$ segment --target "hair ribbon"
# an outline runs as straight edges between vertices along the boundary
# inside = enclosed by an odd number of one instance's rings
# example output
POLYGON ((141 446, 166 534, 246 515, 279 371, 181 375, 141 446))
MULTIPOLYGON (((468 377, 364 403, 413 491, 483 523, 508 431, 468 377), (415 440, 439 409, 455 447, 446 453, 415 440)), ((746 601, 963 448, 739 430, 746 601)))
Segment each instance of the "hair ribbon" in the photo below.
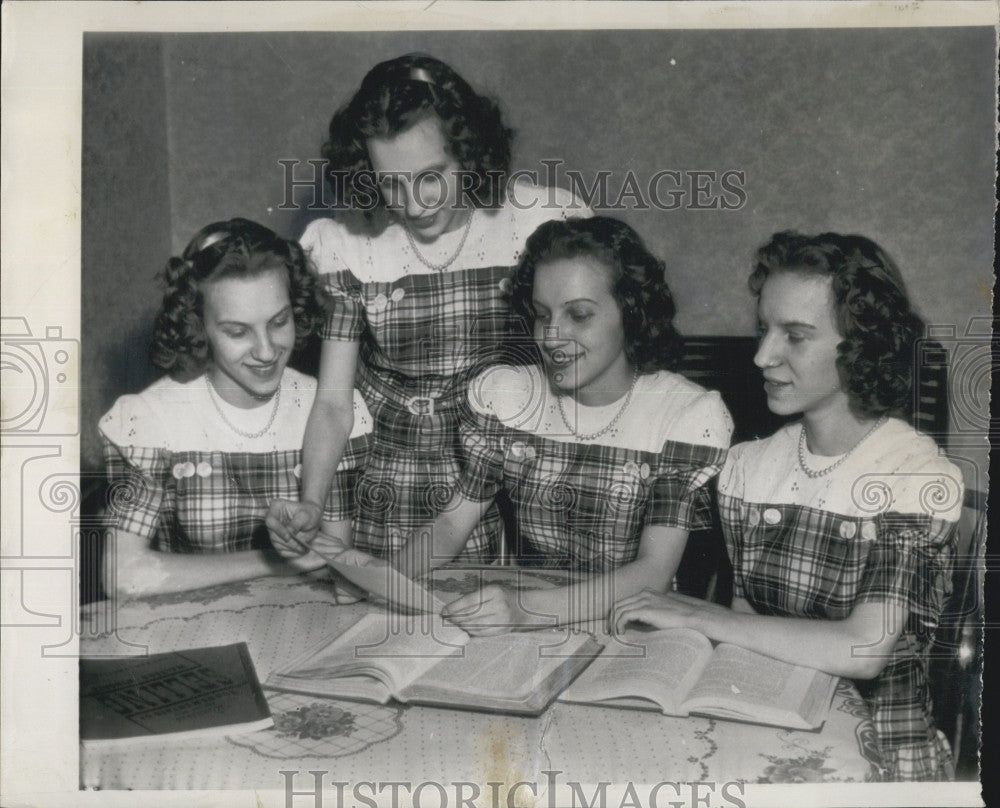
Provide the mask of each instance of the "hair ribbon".
POLYGON ((207 235, 197 250, 200 252, 213 245, 231 236, 230 232, 223 230, 207 235))
POLYGON ((417 81, 429 84, 433 87, 435 83, 426 70, 421 67, 411 67, 409 74, 409 79, 413 81, 417 81))

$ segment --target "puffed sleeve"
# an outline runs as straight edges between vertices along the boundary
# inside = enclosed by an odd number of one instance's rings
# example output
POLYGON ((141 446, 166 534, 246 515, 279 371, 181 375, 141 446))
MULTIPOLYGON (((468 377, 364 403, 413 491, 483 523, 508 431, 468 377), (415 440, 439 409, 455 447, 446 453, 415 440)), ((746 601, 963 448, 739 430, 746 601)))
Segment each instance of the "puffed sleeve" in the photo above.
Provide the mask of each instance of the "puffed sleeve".
POLYGON ((163 449, 135 445, 131 442, 143 432, 143 407, 135 396, 123 396, 99 422, 99 426, 109 487, 105 518, 107 526, 137 535, 152 541, 167 512, 173 508, 165 489, 164 476, 169 473, 169 453, 163 449))
POLYGON ((357 341, 360 337, 364 323, 364 310, 361 302, 359 285, 344 257, 345 251, 343 241, 347 236, 344 227, 329 219, 313 221, 303 233, 301 244, 323 281, 324 285, 332 300, 321 335, 323 339, 346 341, 357 341))
POLYGON ((890 487, 892 498, 890 507, 862 525, 862 537, 867 530, 872 533, 873 542, 858 590, 857 602, 891 602, 906 608, 918 636, 929 637, 935 629, 950 590, 958 530, 958 520, 964 489, 958 469, 943 459, 938 458, 924 466, 895 476, 895 484, 890 487))
POLYGON ((874 519, 876 535, 859 587, 857 602, 891 602, 905 608, 923 636, 928 636, 934 630, 950 589, 954 551, 957 539, 957 523, 931 518, 924 515, 889 512, 874 519))
POLYGON ((708 484, 720 471, 724 463, 732 432, 732 420, 718 393, 706 392, 695 399, 671 430, 672 434, 691 436, 685 441, 673 439, 665 441, 654 474, 647 523, 696 530, 708 528, 712 523, 711 493, 708 484))
POLYGON ((468 500, 478 502, 489 500, 496 496, 503 482, 504 436, 505 429, 496 416, 494 391, 486 373, 476 378, 470 385, 462 407, 459 428, 463 467, 457 486, 457 491, 468 500))

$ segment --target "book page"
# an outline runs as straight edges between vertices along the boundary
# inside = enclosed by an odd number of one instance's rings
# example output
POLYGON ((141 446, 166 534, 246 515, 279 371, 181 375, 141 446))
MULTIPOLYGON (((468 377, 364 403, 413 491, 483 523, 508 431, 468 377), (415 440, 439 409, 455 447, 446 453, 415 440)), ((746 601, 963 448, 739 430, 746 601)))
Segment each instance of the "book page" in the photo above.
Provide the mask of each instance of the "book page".
POLYGON ((590 634, 563 630, 552 630, 510 634, 493 637, 473 637, 457 656, 443 660, 413 682, 401 695, 408 700, 503 710, 507 709, 517 712, 543 708, 598 652, 601 647, 590 634))
MULTIPOLYGON (((654 632, 626 632, 620 639, 641 648, 636 656, 610 655, 605 651, 559 698, 564 701, 594 702, 626 698, 640 698, 655 703, 664 713, 672 715, 687 715, 686 709, 682 705, 685 696, 698 679, 711 654, 711 643, 700 633, 684 629, 674 629, 654 632)), ((620 643, 613 646, 619 652, 622 647, 620 643)), ((635 706, 623 702, 620 706, 635 706)))
MULTIPOLYGON (((423 686, 444 685, 450 690, 516 695, 532 692, 562 658, 544 657, 544 649, 559 644, 565 632, 529 632, 517 634, 473 638, 464 648, 461 654, 443 661, 421 677, 417 683, 423 686)), ((560 647, 560 653, 572 654, 572 649, 560 647)), ((588 635, 577 635, 583 643, 588 635)))
MULTIPOLYGON (((457 654, 470 638, 466 633, 436 617, 379 612, 367 615, 339 636, 327 639, 285 667, 274 672, 265 683, 269 686, 327 695, 359 696, 359 689, 364 689, 358 677, 368 677, 379 680, 392 695, 447 657, 457 654), (342 683, 351 692, 342 689, 338 680, 349 677, 352 681, 342 683)), ((369 697, 385 701, 385 691, 381 688, 373 688, 369 697)))
POLYGON ((810 668, 794 665, 728 644, 720 643, 687 701, 687 709, 787 726, 808 728, 822 724, 837 678, 810 668))

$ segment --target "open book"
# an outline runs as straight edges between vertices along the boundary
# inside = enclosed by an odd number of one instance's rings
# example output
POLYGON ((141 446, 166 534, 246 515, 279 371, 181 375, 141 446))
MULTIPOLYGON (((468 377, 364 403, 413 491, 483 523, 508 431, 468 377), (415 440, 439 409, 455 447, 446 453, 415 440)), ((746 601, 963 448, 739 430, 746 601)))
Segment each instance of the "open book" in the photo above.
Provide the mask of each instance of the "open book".
POLYGON ((800 729, 816 729, 825 722, 838 678, 816 670, 783 662, 733 645, 721 644, 714 648, 709 640, 697 632, 685 628, 651 632, 629 631, 616 641, 608 642, 604 652, 559 698, 563 701, 592 703, 599 705, 659 710, 668 715, 683 716, 693 713, 728 719, 800 729))
POLYGON ((286 666, 271 673, 264 686, 273 689, 381 703, 394 699, 403 702, 537 716, 594 658, 602 646, 589 634, 556 629, 525 633, 515 633, 494 637, 472 637, 436 616, 389 613, 384 611, 368 614, 341 635, 328 638, 286 666))

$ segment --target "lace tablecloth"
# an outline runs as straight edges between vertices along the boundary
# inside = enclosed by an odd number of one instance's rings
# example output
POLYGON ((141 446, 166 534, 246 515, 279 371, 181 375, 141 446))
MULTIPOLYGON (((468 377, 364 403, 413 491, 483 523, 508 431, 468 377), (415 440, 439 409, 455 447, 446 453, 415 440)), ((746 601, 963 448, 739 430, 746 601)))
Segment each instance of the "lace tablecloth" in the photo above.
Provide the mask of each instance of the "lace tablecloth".
MULTIPOLYGON (((270 729, 236 736, 180 741, 146 742, 129 749, 81 749, 81 785, 88 789, 217 789, 284 788, 290 776, 296 791, 313 788, 312 771, 322 771, 325 784, 367 781, 506 783, 525 781, 541 786, 554 775, 560 783, 641 783, 742 780, 749 783, 866 781, 877 778, 879 760, 866 707, 850 683, 840 682, 827 723, 820 732, 804 732, 695 717, 673 718, 650 712, 556 703, 538 719, 393 704, 385 706, 266 691, 276 726, 270 729)), ((149 653, 245 641, 262 682, 274 668, 358 619, 371 605, 335 605, 331 584, 319 577, 296 578, 267 578, 118 603, 93 603, 84 611, 81 652, 86 655, 149 653)), ((483 570, 447 570, 436 583, 439 591, 465 592, 479 583, 483 570)), ((526 586, 547 586, 557 581, 549 573, 491 569, 487 574, 526 586)))

